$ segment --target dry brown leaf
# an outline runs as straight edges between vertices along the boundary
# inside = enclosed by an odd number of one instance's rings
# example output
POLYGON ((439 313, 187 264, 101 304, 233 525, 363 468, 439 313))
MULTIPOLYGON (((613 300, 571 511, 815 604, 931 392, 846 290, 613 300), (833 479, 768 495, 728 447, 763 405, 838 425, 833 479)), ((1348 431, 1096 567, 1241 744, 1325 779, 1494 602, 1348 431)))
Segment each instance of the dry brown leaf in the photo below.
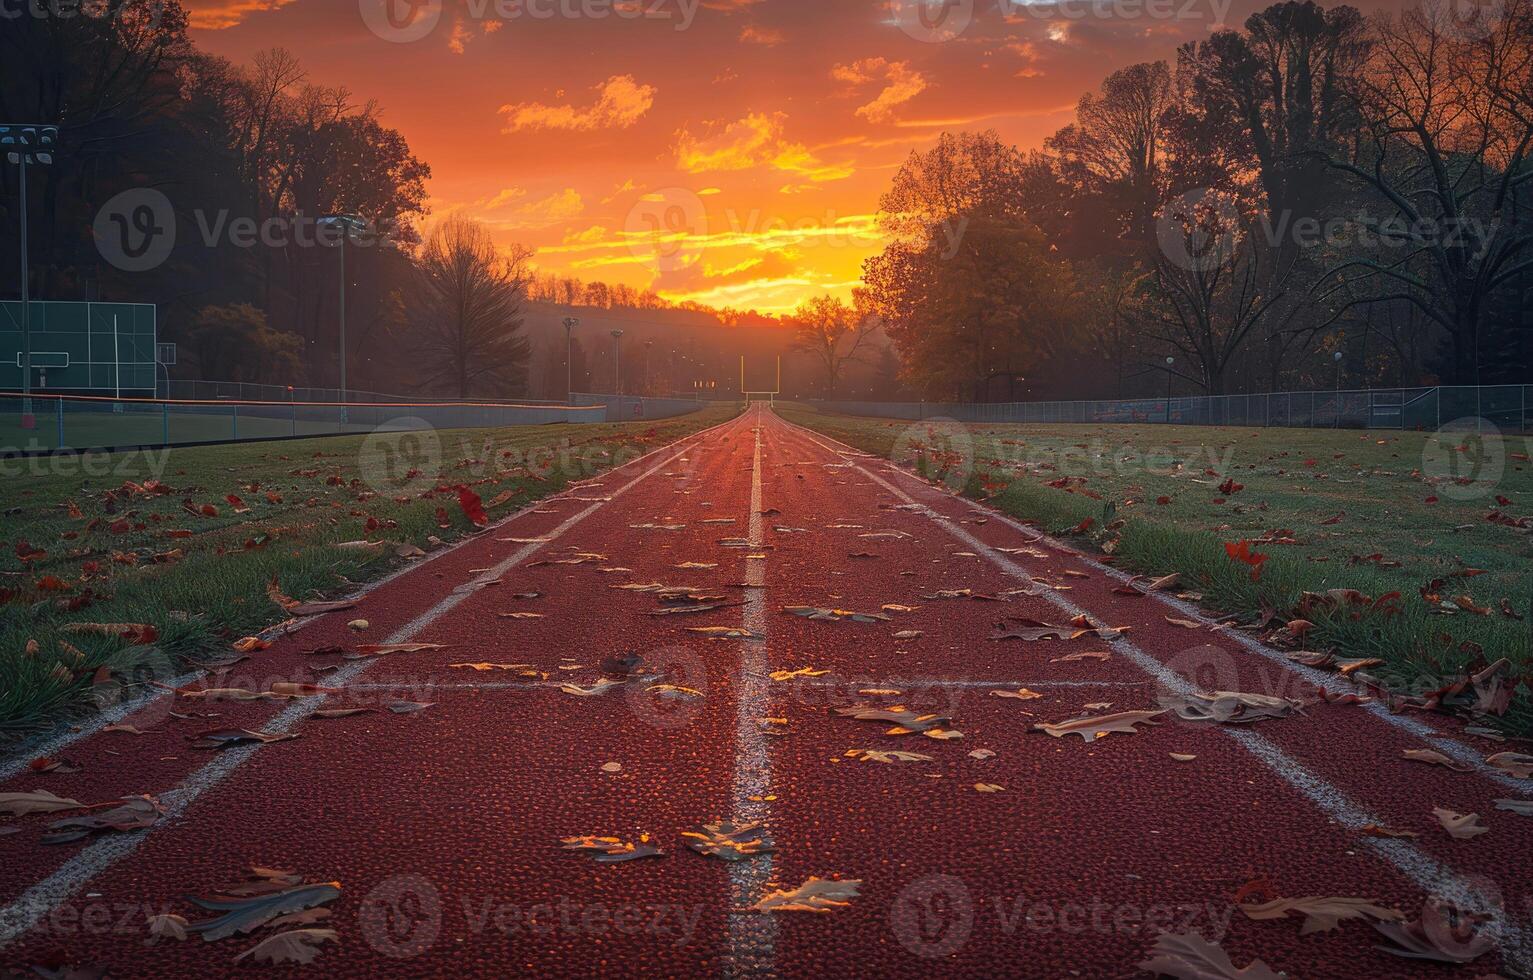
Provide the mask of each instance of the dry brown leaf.
POLYGON ((684 831, 681 835, 686 841, 688 847, 702 855, 729 861, 737 861, 774 851, 774 844, 759 822, 737 824, 727 821, 720 821, 713 824, 702 825, 700 831, 684 831))
POLYGON ((1163 701, 1167 707, 1184 720, 1203 721, 1207 720, 1223 723, 1249 723, 1267 719, 1285 718, 1302 708, 1302 703, 1296 700, 1245 692, 1225 691, 1208 692, 1193 692, 1163 701))
POLYGON ((1409 749, 1403 751, 1403 757, 1408 760, 1441 766, 1461 772, 1467 772, 1472 771, 1472 767, 1459 764, 1441 753, 1430 749, 1409 749))
POLYGON ((1389 922, 1403 920, 1401 911, 1380 906, 1369 899, 1350 897, 1329 897, 1311 896, 1297 899, 1280 899, 1260 904, 1238 904, 1239 909, 1249 918, 1257 921, 1286 918, 1291 912, 1305 917, 1299 935, 1335 930, 1345 920, 1357 918, 1389 922))
POLYGON ((339 935, 335 930, 319 929, 301 929, 274 934, 234 958, 234 962, 240 962, 248 957, 255 962, 311 964, 319 954, 321 945, 331 942, 339 942, 339 935))
POLYGON ((999 784, 989 783, 977 783, 973 785, 975 790, 982 793, 996 793, 1005 791, 1005 787, 999 784))
POLYGON ((82 808, 84 804, 72 799, 60 797, 44 789, 32 792, 0 793, 0 815, 13 816, 22 816, 34 813, 48 813, 82 808))
POLYGON ((1088 743, 1112 733, 1137 734, 1136 724, 1156 725, 1154 719, 1166 713, 1164 709, 1155 711, 1142 710, 1119 712, 1114 714, 1077 718, 1058 723, 1035 723, 1032 728, 1057 738, 1073 734, 1078 735, 1088 743))
POLYGON ((857 879, 823 879, 811 876, 802 885, 790 890, 777 890, 766 893, 752 908, 757 911, 767 912, 778 911, 793 911, 826 913, 848 907, 857 896, 861 881, 857 879))
POLYGON ((1443 808, 1434 808, 1432 812, 1446 832, 1456 839, 1469 839, 1488 832, 1489 828, 1482 825, 1478 813, 1465 814, 1443 808))
POLYGON ((997 689, 993 689, 989 692, 991 696, 1021 700, 1029 700, 1042 698, 1042 695, 1024 687, 1014 691, 997 689))
POLYGON ((881 750, 866 748, 855 748, 845 751, 844 757, 856 758, 864 762, 890 763, 901 762, 928 762, 935 761, 933 757, 918 753, 890 750, 881 750))
POLYGON ((1156 975, 1173 977, 1179 980, 1288 980, 1285 974, 1275 972, 1261 960, 1254 960, 1245 968, 1236 968, 1227 953, 1195 932, 1177 934, 1162 932, 1157 938, 1148 958, 1137 966, 1156 975))
POLYGON ((1438 898, 1429 897, 1424 904, 1420 919, 1415 921, 1374 923, 1374 929, 1395 943, 1396 947, 1378 947, 1381 951, 1406 958, 1448 963, 1468 963, 1496 947, 1497 931, 1492 925, 1492 917, 1461 910, 1438 898))
POLYGON ((1521 779, 1533 778, 1533 756, 1515 752, 1500 752, 1487 757, 1485 761, 1487 765, 1503 771, 1516 778, 1521 779))

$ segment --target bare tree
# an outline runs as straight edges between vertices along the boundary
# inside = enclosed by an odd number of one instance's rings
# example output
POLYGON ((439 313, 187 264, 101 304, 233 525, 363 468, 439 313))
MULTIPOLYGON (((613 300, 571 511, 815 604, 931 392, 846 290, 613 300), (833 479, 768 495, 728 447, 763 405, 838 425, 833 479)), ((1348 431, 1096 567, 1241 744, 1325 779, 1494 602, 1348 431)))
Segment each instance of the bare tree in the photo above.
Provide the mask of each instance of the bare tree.
POLYGON ((528 263, 532 251, 517 245, 502 254, 482 225, 464 218, 449 217, 432 234, 419 260, 426 292, 420 323, 420 365, 424 386, 450 389, 457 397, 500 397, 522 393, 526 386, 530 344, 521 334, 523 320, 522 308, 530 278, 528 263))
POLYGON ((859 315, 857 310, 838 299, 830 296, 821 296, 804 301, 789 319, 794 331, 792 350, 812 355, 825 370, 827 398, 834 399, 844 365, 857 357, 858 351, 877 324, 875 317, 859 315))

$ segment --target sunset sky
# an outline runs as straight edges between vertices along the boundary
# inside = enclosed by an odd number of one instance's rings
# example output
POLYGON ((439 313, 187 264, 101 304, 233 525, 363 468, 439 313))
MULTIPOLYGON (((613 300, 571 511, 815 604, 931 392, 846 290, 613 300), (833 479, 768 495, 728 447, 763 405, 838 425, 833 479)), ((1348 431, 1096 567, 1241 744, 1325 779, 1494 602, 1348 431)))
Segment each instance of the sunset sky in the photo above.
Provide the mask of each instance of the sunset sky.
MULTIPOLYGON (((190 0, 196 41, 205 49, 244 62, 263 47, 284 46, 299 57, 315 83, 347 86, 359 101, 373 99, 435 173, 430 185, 433 219, 459 209, 492 226, 498 240, 534 246, 542 270, 655 289, 668 298, 781 313, 817 293, 847 294, 879 240, 873 223, 878 200, 902 161, 947 130, 992 128, 1027 149, 1067 122, 1076 99, 1111 70, 1141 60, 1171 57, 1178 41, 1206 35, 1220 17, 1237 24, 1254 6, 1219 0, 1157 0, 1180 17, 1098 16, 1081 0, 1068 18, 1050 9, 978 2, 964 31, 937 41, 903 0, 624 0, 525 0, 520 8, 505 0, 423 0, 410 18, 384 19, 383 0, 190 0), (417 41, 385 41, 366 21, 415 34, 417 41), (606 16, 563 16, 560 11, 605 12, 606 16)), ((960 3, 944 26, 949 34, 966 14, 960 3)), ((1139 0, 1120 0, 1120 8, 1140 12, 1139 0)))

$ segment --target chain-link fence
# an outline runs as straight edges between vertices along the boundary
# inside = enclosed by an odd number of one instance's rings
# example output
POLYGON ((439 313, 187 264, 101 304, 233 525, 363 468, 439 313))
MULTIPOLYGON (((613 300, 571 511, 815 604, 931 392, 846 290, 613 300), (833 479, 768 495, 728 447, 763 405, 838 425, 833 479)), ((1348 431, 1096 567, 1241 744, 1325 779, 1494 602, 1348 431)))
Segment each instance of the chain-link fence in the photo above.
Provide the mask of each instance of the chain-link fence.
POLYGON ((0 454, 72 449, 123 448, 274 439, 373 432, 378 430, 455 429, 564 423, 589 423, 661 419, 701 409, 702 403, 672 399, 623 398, 620 404, 597 400, 587 404, 415 403, 346 403, 294 400, 271 401, 127 399, 34 395, 27 415, 21 395, 0 393, 0 454))
POLYGON ((1529 432, 1533 425, 1529 402, 1533 400, 1533 385, 1514 385, 1294 392, 1262 394, 1022 403, 858 402, 854 401, 812 402, 819 409, 843 414, 900 419, 951 418, 966 422, 1170 424, 1228 426, 1436 430, 1446 423, 1482 420, 1504 432, 1529 432))

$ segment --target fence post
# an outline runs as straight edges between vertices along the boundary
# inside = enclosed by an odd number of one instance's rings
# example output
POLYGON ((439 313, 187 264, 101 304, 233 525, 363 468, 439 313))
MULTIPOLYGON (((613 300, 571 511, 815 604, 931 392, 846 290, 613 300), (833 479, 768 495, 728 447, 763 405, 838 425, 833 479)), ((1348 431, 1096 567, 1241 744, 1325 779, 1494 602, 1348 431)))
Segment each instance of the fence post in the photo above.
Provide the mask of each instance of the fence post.
POLYGON ((57 436, 58 449, 66 447, 65 434, 64 403, 62 399, 56 400, 57 436))
POLYGON ((168 415, 168 401, 162 403, 162 444, 169 445, 168 415))
POLYGON ((290 403, 291 424, 290 431, 290 435, 297 436, 296 425, 296 404, 290 403))
POLYGON ((232 437, 236 442, 239 438, 238 431, 238 403, 231 404, 232 412, 232 437))

